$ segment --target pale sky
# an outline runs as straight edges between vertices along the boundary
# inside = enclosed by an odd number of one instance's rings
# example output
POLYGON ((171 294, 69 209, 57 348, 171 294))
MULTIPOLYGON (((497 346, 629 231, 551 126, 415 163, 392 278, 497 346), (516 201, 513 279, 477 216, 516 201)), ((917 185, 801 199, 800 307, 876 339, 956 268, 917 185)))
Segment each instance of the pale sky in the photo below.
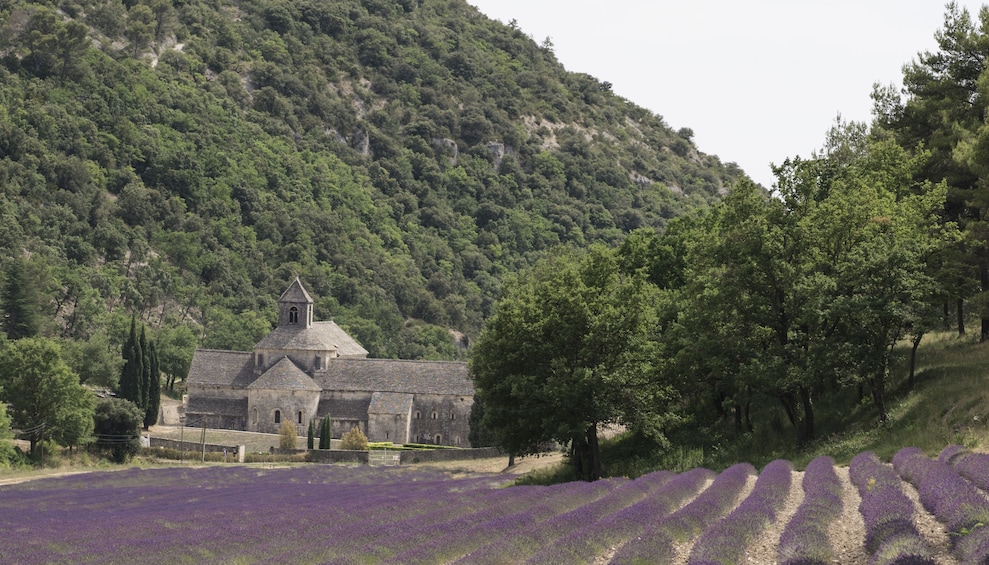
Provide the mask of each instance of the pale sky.
MULTIPOLYGON (((659 115, 674 129, 690 127, 699 150, 738 164, 751 178, 769 188, 773 182, 770 163, 780 164, 788 156, 808 157, 820 145, 839 112, 845 120, 871 121, 873 82, 900 85, 903 65, 914 59, 918 52, 936 50, 934 33, 942 27, 946 3, 939 0, 486 0, 466 0, 489 17, 507 23, 515 18, 520 29, 539 43, 550 36, 556 56, 569 71, 583 72, 613 84, 613 92, 659 115)), ((960 0, 977 22, 982 1, 960 0)))

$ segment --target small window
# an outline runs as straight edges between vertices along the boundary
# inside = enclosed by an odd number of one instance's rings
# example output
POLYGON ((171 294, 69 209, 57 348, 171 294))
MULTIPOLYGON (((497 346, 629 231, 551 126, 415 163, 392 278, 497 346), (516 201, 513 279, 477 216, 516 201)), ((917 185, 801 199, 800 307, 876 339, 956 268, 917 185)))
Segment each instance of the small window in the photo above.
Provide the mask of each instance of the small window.
POLYGON ((298 424, 302 424, 303 422, 303 412, 299 410, 298 415, 297 422, 298 424))
POLYGON ((258 354, 257 359, 257 366, 261 368, 264 364, 264 355, 262 354, 258 354))
POLYGON ((421 417, 421 413, 418 411, 416 411, 415 415, 415 419, 420 419, 421 417))
POLYGON ((433 420, 437 419, 437 414, 436 412, 432 412, 431 417, 433 420))
POLYGON ((437 434, 435 437, 435 444, 441 444, 441 435, 437 434))
POLYGON ((294 306, 289 309, 289 324, 298 324, 298 309, 294 306))
POLYGON ((389 433, 387 430, 385 433, 385 440, 389 440, 389 433))
POLYGON ((319 370, 322 369, 322 362, 321 357, 317 356, 315 359, 315 369, 319 370))
POLYGON ((456 420, 456 414, 455 412, 451 412, 451 420, 456 420))
POLYGON ((276 424, 280 424, 281 422, 281 412, 277 409, 274 413, 274 423, 276 424))

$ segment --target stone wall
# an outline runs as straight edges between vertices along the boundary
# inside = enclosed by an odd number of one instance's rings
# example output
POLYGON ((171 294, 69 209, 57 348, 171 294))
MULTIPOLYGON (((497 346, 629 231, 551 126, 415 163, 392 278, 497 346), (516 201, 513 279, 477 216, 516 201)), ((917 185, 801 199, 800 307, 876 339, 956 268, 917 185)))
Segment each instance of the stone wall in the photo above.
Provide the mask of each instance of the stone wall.
POLYGON ((416 394, 412 409, 409 441, 413 443, 431 443, 459 447, 469 447, 469 413, 474 400, 470 397, 439 395, 416 394))

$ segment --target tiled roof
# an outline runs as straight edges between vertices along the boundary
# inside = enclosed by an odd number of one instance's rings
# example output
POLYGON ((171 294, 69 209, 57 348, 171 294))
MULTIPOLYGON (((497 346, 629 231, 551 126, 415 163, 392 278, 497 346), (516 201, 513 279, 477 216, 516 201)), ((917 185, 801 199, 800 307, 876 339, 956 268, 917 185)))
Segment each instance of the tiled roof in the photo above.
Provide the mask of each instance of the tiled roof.
POLYGON ((247 387, 249 389, 280 390, 321 391, 321 387, 286 356, 277 362, 247 387))
POLYGON ((370 399, 369 397, 362 399, 329 399, 324 397, 320 400, 317 413, 323 415, 329 414, 333 419, 354 420, 365 420, 367 416, 370 399))
POLYGON ((208 396, 190 395, 188 399, 188 404, 186 410, 187 422, 194 425, 193 416, 202 414, 240 416, 245 416, 248 412, 248 400, 246 397, 242 399, 237 399, 217 398, 208 396))
POLYGON ((467 363, 461 362, 416 361, 381 359, 332 359, 327 364, 327 368, 316 372, 314 376, 315 380, 325 390, 385 392, 391 392, 415 394, 440 394, 470 396, 474 394, 474 386, 468 375, 467 363))
POLYGON ((295 279, 279 298, 279 302, 291 302, 296 303, 300 302, 309 303, 313 303, 313 300, 307 291, 306 291, 298 277, 295 279))
POLYGON ((276 328, 255 345, 255 349, 318 351, 336 350, 343 357, 357 357, 366 356, 368 352, 332 320, 323 322, 314 322, 311 328, 307 328, 303 325, 294 325, 280 326, 276 328))
POLYGON ((413 401, 413 394, 397 393, 375 392, 372 395, 370 404, 367 411, 370 414, 394 414, 405 415, 410 414, 413 401))
POLYGON ((187 380, 188 384, 231 386, 242 388, 247 386, 254 379, 253 366, 253 355, 249 352, 244 352, 201 349, 195 351, 191 364, 187 380))

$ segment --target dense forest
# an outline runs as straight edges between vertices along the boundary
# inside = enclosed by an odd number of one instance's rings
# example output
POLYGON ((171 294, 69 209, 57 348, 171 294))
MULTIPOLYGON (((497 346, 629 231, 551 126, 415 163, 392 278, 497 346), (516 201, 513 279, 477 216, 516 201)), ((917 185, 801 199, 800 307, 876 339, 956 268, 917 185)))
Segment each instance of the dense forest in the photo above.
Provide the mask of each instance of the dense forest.
POLYGON ((15 262, 40 312, 39 334, 66 340, 78 372, 91 384, 114 385, 132 314, 147 325, 161 349, 163 370, 183 376, 180 353, 199 347, 248 349, 272 327, 277 296, 299 275, 317 298, 316 317, 336 320, 377 357, 457 359, 489 315, 504 275, 524 268, 556 246, 616 245, 635 228, 659 229, 677 215, 717 199, 744 173, 696 149, 688 127, 675 132, 658 116, 611 93, 609 83, 563 69, 548 44, 539 45, 515 26, 492 21, 462 0, 246 0, 73 0, 42 2, 0 0, 0 266, 7 273, 15 262))

